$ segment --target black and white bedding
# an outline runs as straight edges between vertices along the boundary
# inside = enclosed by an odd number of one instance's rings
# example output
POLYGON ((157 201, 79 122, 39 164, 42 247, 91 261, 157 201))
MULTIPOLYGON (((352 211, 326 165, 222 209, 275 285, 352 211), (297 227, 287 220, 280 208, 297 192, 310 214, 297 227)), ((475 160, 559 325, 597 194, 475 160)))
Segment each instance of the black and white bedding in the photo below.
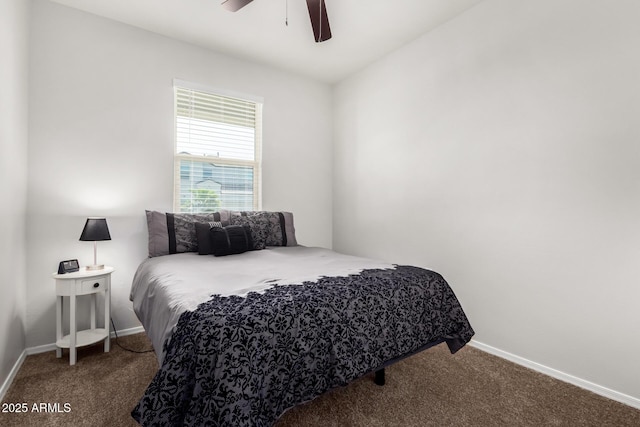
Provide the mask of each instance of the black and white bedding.
POLYGON ((465 345, 474 333, 456 297, 444 279, 437 273, 416 267, 392 265, 367 259, 343 255, 325 249, 295 246, 272 248, 219 258, 188 253, 146 259, 140 266, 134 279, 131 295, 135 311, 154 345, 161 367, 131 415, 142 425, 162 425, 270 426, 289 408, 314 398, 330 389, 344 385, 401 357, 440 342, 446 342, 452 354, 465 345))

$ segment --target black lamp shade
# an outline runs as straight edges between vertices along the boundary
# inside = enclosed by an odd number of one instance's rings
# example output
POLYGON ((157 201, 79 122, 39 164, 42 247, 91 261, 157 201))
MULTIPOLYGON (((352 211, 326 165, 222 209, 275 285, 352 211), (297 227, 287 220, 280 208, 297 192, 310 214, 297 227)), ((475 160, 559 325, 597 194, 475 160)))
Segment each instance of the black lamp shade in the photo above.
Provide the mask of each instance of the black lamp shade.
POLYGON ((96 241, 111 240, 111 239, 107 223, 105 218, 88 218, 86 222, 83 230, 79 240, 82 241, 96 241))

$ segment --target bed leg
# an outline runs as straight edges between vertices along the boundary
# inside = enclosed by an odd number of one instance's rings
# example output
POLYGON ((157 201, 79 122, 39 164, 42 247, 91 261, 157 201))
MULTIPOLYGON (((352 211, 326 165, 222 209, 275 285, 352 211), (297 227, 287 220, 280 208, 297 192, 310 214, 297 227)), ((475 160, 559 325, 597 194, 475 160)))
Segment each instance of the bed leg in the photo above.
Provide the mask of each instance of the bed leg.
POLYGON ((374 384, 381 386, 385 385, 385 369, 383 368, 375 372, 374 380, 374 384))

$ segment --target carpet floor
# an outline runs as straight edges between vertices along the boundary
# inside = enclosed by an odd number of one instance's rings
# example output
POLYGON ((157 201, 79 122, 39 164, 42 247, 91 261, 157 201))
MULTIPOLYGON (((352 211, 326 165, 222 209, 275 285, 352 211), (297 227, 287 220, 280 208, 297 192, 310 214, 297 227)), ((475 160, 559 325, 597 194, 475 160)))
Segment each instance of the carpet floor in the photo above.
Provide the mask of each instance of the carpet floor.
MULTIPOLYGON (((440 345, 395 364, 386 369, 386 385, 382 387, 374 385, 371 375, 287 411, 277 423, 275 427, 330 426, 570 426, 640 426, 640 411, 467 346, 454 355, 449 354, 446 345, 440 345)), ((112 341, 112 351, 103 354, 101 344, 79 349, 77 365, 69 367, 67 352, 61 360, 52 352, 28 356, 3 401, 0 416, 0 426, 136 426, 129 414, 151 380, 158 367, 154 353, 137 354, 123 350, 112 341), (26 412, 15 413, 18 403, 20 408, 26 407, 26 412)), ((123 346, 139 350, 151 347, 144 333, 118 339, 123 346)))

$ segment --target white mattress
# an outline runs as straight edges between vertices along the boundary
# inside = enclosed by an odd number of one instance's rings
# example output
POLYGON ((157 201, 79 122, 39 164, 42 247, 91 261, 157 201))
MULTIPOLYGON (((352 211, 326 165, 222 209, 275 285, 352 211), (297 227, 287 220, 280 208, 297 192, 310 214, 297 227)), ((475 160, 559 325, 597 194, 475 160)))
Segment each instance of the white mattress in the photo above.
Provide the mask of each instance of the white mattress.
POLYGON ((169 338, 181 314, 187 310, 192 311, 215 294, 226 296, 235 295, 244 296, 250 292, 262 292, 276 284, 299 284, 305 281, 316 281, 321 277, 336 277, 359 273, 365 269, 395 268, 393 264, 340 254, 323 248, 297 246, 293 247, 270 247, 264 250, 247 252, 242 254, 222 257, 206 256, 195 253, 176 254, 146 259, 140 265, 134 277, 130 297, 135 311, 153 344, 158 360, 162 363, 164 341, 169 338))

